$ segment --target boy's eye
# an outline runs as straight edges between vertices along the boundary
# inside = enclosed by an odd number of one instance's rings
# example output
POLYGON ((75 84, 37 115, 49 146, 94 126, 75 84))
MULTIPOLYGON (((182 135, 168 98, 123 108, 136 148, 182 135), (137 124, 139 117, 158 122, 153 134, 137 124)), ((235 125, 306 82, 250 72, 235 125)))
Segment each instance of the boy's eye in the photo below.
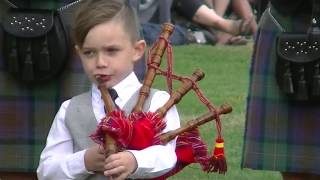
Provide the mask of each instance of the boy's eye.
POLYGON ((113 55, 119 51, 121 49, 118 48, 114 48, 113 47, 105 49, 106 53, 110 54, 108 55, 113 55))
POLYGON ((82 53, 86 58, 90 58, 94 57, 95 53, 94 51, 88 50, 87 51, 83 51, 83 53, 82 53))

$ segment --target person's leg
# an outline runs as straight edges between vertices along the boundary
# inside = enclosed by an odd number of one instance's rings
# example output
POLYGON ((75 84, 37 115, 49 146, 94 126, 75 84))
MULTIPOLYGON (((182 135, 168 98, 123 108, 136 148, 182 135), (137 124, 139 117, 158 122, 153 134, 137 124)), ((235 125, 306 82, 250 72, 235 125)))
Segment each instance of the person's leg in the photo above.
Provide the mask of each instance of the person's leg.
POLYGON ((213 8, 213 0, 204 0, 205 3, 211 8, 213 8))
POLYGON ((281 172, 283 180, 318 180, 320 179, 320 175, 307 173, 301 173, 285 172, 281 172))
POLYGON ((215 11, 209 8, 205 5, 201 5, 197 10, 195 14, 192 19, 193 21, 197 23, 205 26, 208 28, 215 28, 222 31, 235 35, 238 35, 247 32, 248 28, 248 22, 244 21, 237 21, 233 20, 225 19, 217 14, 215 11))
POLYGON ((211 0, 215 11, 216 11, 216 13, 222 17, 224 16, 227 9, 230 3, 230 0, 211 0))
POLYGON ((237 14, 241 19, 252 19, 251 23, 250 24, 250 31, 253 33, 255 33, 257 29, 257 24, 254 18, 254 15, 252 9, 248 0, 232 0, 232 4, 233 12, 237 14))
POLYGON ((233 34, 238 34, 239 30, 236 25, 240 25, 240 24, 233 20, 229 20, 225 19, 220 16, 212 9, 211 9, 200 0, 175 0, 173 6, 174 11, 178 12, 180 15, 193 22, 201 25, 205 27, 206 28, 212 28, 217 29, 233 34))
POLYGON ((244 36, 236 35, 231 35, 231 34, 220 31, 216 31, 217 43, 215 44, 220 45, 245 45, 249 42, 248 41, 244 36))

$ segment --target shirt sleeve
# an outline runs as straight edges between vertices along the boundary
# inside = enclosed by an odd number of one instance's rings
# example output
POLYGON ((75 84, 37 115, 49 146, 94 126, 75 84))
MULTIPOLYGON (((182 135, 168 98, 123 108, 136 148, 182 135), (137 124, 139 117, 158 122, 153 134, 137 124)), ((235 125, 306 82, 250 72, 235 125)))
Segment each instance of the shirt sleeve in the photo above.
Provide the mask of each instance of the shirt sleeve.
MULTIPOLYGON (((176 142, 176 138, 165 145, 157 145, 151 146, 142 150, 129 150, 135 157, 137 161, 138 167, 134 173, 128 177, 133 178, 151 178, 160 176, 171 170, 175 166, 177 159, 175 152, 176 142)), ((178 113, 175 106, 169 110, 164 118, 166 122, 166 128, 162 131, 165 132, 176 129, 180 127, 180 121, 178 113)), ((154 94, 149 110, 154 113, 158 108, 165 104, 169 98, 169 94, 163 91, 159 91, 154 94)))
POLYGON ((40 157, 40 161, 37 170, 38 179, 45 180, 68 179, 75 179, 79 180, 84 179, 91 174, 86 170, 84 162, 84 156, 85 150, 74 153, 73 148, 72 139, 66 126, 64 121, 65 117, 66 110, 70 102, 70 100, 63 102, 60 108, 55 117, 47 138, 46 146, 42 152, 40 157))

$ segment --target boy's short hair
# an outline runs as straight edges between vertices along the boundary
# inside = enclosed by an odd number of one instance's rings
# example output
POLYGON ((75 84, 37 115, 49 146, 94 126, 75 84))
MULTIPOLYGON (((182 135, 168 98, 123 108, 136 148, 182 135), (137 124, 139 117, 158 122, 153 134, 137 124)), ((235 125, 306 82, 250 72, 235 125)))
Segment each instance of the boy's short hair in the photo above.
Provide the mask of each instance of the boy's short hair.
POLYGON ((118 20, 122 22, 124 29, 128 34, 132 42, 134 42, 140 39, 140 28, 138 19, 135 10, 129 5, 128 0, 82 0, 79 8, 78 8, 74 18, 73 31, 73 37, 76 45, 82 47, 84 42, 85 38, 90 30, 97 25, 114 20, 118 20))

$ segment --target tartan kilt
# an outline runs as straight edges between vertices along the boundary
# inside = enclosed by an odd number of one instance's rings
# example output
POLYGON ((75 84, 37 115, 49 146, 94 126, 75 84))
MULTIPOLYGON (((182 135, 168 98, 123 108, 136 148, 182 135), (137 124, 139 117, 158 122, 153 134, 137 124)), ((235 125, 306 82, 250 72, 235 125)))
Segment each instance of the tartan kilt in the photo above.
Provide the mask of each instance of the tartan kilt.
MULTIPOLYGON (((39 162, 41 152, 45 145, 48 133, 55 115, 59 108, 62 102, 76 95, 89 90, 91 85, 84 72, 80 61, 75 54, 71 55, 65 67, 59 76, 47 82, 38 85, 28 86, 18 82, 10 75, 5 67, 4 59, 2 49, 2 28, 0 28, 0 163, 0 179, 10 175, 15 175, 11 172, 31 172, 35 173, 39 162)), ((2 18, 2 11, 5 7, 4 2, 0 2, 1 11, 0 16, 0 21, 2 18)), ((55 2, 45 2, 53 5, 55 2)), ((27 174, 23 174, 27 180, 27 174)))
POLYGON ((305 19, 305 23, 310 23, 310 17, 306 18, 294 17, 286 17, 282 16, 271 7, 265 11, 259 23, 259 28, 255 44, 251 62, 249 87, 247 101, 247 108, 243 150, 241 167, 260 170, 269 170, 285 172, 299 172, 320 174, 320 106, 314 105, 305 105, 293 104, 287 101, 284 95, 278 88, 275 77, 276 51, 276 41, 277 35, 281 32, 279 27, 270 14, 271 14, 287 32, 295 32, 302 31, 306 32, 306 25, 303 29, 296 19, 305 19))
POLYGON ((9 75, 4 67, 3 58, 0 51, 0 163, 0 174, 3 172, 35 172, 39 162, 40 154, 44 147, 46 142, 46 138, 55 115, 63 101, 68 99, 73 96, 89 90, 91 86, 91 84, 84 73, 79 59, 75 56, 71 58, 60 76, 47 83, 35 86, 25 86, 17 82, 9 75))

